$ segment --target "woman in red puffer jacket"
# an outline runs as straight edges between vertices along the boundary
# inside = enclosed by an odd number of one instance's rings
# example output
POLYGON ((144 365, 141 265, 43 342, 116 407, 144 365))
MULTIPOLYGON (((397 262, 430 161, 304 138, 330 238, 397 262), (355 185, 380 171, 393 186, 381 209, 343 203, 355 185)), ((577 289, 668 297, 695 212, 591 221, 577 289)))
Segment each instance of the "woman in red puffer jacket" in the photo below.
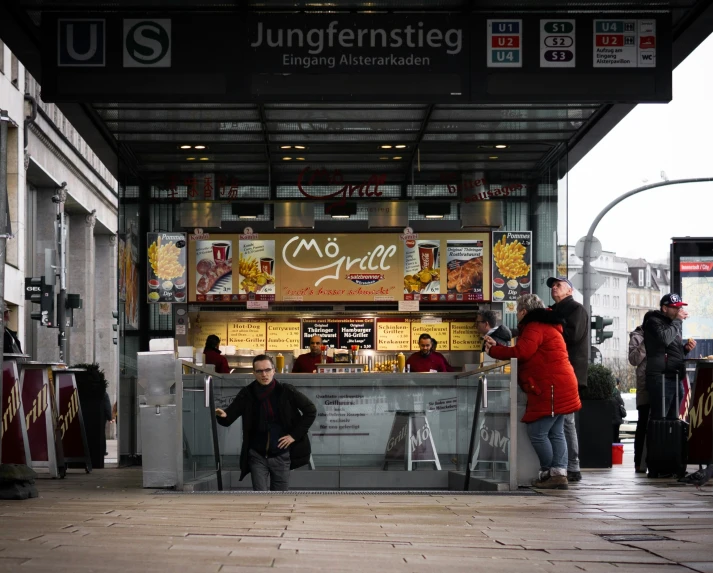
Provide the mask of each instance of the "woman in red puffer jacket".
POLYGON ((516 345, 511 347, 497 345, 492 338, 485 336, 486 352, 492 357, 498 359, 518 358, 518 384, 528 397, 525 414, 521 420, 527 424, 528 435, 539 458, 541 467, 539 478, 533 482, 533 486, 548 489, 567 489, 567 450, 563 427, 564 415, 572 413, 581 409, 576 376, 570 362, 562 334, 563 330, 562 321, 550 309, 545 309, 542 300, 536 295, 526 294, 518 298, 517 311, 519 335, 516 345))

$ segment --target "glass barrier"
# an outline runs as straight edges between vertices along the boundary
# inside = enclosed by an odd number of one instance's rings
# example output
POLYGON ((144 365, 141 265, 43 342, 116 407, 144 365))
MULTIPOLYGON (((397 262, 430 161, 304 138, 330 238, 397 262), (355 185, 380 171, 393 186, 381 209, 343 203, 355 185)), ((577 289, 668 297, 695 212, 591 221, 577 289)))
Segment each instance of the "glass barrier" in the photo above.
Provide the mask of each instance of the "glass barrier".
POLYGON ((221 461, 217 451, 219 447, 214 413, 215 409, 214 386, 220 380, 219 376, 197 368, 184 363, 182 402, 182 411, 183 479, 184 483, 210 477, 216 477, 218 481, 218 488, 222 491, 221 461))

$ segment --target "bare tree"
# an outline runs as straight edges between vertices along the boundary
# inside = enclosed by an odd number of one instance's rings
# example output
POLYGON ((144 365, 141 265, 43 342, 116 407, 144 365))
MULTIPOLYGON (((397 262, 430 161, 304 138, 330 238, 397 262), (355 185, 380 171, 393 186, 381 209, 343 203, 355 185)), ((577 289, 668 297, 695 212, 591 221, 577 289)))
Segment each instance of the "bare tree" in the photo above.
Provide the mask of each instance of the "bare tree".
POLYGON ((619 379, 620 383, 620 391, 627 394, 631 388, 636 389, 636 378, 635 367, 631 366, 626 359, 620 358, 608 358, 610 359, 605 359, 604 364, 611 369, 615 377, 619 379))

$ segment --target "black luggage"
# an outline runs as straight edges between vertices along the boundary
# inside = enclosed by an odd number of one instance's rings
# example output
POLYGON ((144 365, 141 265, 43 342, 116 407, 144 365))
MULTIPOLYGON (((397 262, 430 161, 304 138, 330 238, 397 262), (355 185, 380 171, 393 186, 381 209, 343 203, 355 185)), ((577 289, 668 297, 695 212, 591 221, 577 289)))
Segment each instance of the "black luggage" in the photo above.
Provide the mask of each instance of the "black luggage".
MULTIPOLYGON (((646 441, 648 476, 654 478, 668 474, 673 474, 680 478, 686 475, 687 455, 688 424, 680 419, 673 420, 663 419, 650 419, 648 424, 646 441)), ((662 374, 662 382, 664 386, 662 396, 662 406, 665 405, 665 376, 662 374)), ((678 405, 678 394, 679 380, 676 376, 676 401, 678 405)))

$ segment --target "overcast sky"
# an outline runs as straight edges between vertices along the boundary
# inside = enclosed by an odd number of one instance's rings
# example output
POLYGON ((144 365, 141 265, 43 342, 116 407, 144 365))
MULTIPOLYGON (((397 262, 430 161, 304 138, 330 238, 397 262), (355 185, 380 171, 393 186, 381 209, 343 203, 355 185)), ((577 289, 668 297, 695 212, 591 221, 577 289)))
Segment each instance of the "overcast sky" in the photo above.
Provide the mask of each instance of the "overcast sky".
MULTIPOLYGON (((623 120, 586 156, 569 172, 569 224, 568 243, 573 245, 586 234, 595 216, 611 201, 628 191, 646 184, 660 181, 662 170, 669 180, 696 177, 713 177, 713 76, 710 72, 713 60, 713 37, 712 35, 673 72, 673 99, 670 103, 639 105, 623 120)), ((605 249, 626 257, 641 257, 653 261, 668 258, 671 236, 713 236, 713 182, 671 186, 643 192, 625 200, 606 214, 594 233, 605 249)))

